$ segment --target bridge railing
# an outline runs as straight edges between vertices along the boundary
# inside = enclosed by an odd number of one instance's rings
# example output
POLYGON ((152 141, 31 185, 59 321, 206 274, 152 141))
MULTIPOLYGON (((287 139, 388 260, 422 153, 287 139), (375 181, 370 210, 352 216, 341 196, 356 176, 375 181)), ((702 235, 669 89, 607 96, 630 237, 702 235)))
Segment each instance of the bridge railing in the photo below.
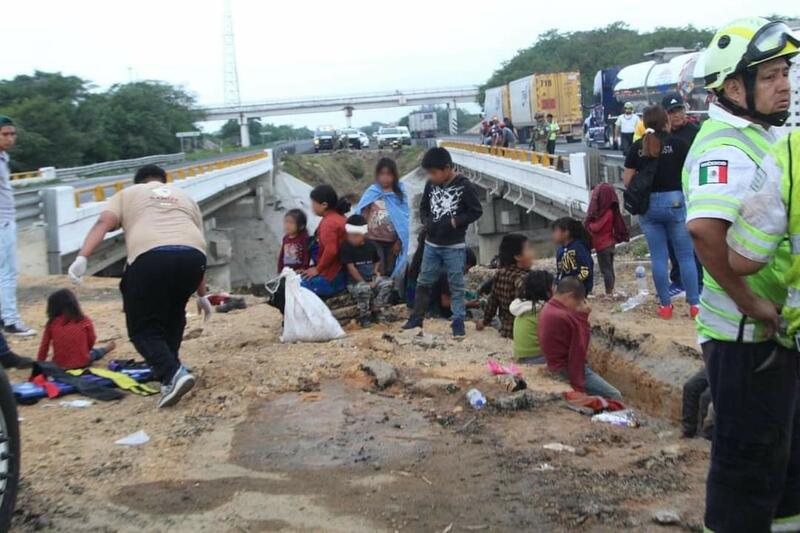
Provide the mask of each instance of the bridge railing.
MULTIPOLYGON (((266 195, 262 188, 272 186, 269 180, 274 174, 274 157, 270 149, 263 152, 215 162, 193 165, 171 171, 168 178, 177 187, 182 189, 196 201, 206 215, 248 194, 255 194, 261 198, 266 195), (266 183, 252 181, 266 179, 266 183)), ((85 236, 107 204, 106 189, 99 193, 94 189, 83 190, 93 201, 84 201, 71 185, 58 184, 41 190, 44 214, 46 238, 47 270, 51 273, 62 273, 63 262, 78 251, 85 236)), ((95 263, 90 263, 90 269, 98 270, 118 259, 119 242, 107 245, 115 251, 98 257, 95 263)), ((115 190, 124 188, 131 181, 122 181, 106 186, 115 190)), ((120 231, 109 233, 105 241, 114 241, 119 237, 120 231)))
MULTIPOLYGON (((167 172, 167 182, 180 181, 205 174, 214 171, 262 159, 270 155, 266 152, 239 157, 191 165, 167 172)), ((110 183, 99 184, 95 186, 76 189, 74 193, 75 206, 80 207, 83 202, 101 202, 106 200, 110 191, 112 195, 121 190, 132 183, 131 178, 110 183)))
MULTIPOLYGON (((180 152, 171 154, 161 154, 132 159, 103 162, 99 163, 75 167, 55 169, 54 179, 67 179, 94 175, 102 173, 127 170, 149 164, 170 164, 179 163, 185 160, 185 152, 180 152)), ((36 179, 45 178, 45 169, 11 174, 11 180, 17 185, 36 179)))
POLYGON ((455 141, 443 141, 439 144, 446 148, 453 148, 491 155, 498 157, 535 164, 539 164, 548 167, 552 167, 559 171, 565 172, 569 172, 569 159, 560 155, 556 155, 516 148, 507 148, 455 141))
POLYGON ((515 149, 507 149, 454 141, 440 141, 440 146, 450 149, 454 164, 469 178, 494 196, 498 196, 512 203, 551 219, 566 215, 581 216, 587 209, 591 190, 588 178, 585 153, 573 153, 566 157, 515 149))

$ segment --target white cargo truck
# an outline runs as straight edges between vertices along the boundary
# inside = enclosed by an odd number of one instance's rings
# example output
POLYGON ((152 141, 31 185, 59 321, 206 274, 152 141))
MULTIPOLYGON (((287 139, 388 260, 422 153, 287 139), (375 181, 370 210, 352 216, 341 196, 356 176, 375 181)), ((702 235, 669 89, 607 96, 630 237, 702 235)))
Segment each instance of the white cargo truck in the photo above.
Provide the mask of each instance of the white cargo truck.
POLYGON ((423 111, 411 113, 409 116, 409 128, 412 138, 431 138, 436 136, 438 128, 437 112, 433 111, 423 111))

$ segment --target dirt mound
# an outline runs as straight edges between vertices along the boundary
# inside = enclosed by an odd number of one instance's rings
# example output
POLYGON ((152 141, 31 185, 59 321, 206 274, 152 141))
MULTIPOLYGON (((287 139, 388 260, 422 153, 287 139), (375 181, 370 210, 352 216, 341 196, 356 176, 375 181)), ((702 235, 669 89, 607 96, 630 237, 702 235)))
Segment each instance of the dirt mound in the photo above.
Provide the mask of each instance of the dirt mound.
POLYGON ((332 153, 300 155, 286 155, 282 161, 282 170, 311 185, 330 184, 342 195, 359 195, 373 181, 375 166, 380 158, 389 157, 395 160, 402 176, 408 173, 419 165, 424 151, 421 147, 404 147, 401 151, 382 150, 339 151, 332 153))

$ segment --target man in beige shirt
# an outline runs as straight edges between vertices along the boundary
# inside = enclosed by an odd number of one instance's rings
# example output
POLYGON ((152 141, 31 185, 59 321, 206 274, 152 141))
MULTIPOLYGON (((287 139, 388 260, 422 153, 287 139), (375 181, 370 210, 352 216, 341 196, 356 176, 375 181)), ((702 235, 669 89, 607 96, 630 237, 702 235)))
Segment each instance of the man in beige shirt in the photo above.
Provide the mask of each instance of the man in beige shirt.
POLYGON ((153 368, 154 376, 162 382, 161 396, 157 407, 166 407, 174 404, 194 386, 195 379, 180 362, 179 351, 185 326, 185 307, 191 295, 196 292, 207 317, 211 309, 205 296, 204 282, 206 262, 202 215, 196 202, 183 190, 167 183, 165 171, 156 165, 146 165, 138 170, 134 179, 134 185, 117 193, 111 198, 87 236, 78 256, 69 269, 69 275, 77 283, 86 272, 87 259, 110 231, 123 228, 127 252, 127 264, 120 284, 129 337, 137 350, 153 368))

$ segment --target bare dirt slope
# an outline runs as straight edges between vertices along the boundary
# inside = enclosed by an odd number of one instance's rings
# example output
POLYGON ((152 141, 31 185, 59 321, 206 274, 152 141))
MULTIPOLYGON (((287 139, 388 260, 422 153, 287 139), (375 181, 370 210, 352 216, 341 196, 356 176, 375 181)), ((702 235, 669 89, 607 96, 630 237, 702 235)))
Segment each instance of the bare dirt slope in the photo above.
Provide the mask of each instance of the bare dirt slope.
MULTIPOLYGON (((492 331, 477 333, 470 325, 466 341, 450 340, 445 322, 430 321, 428 338, 399 334, 399 323, 351 331, 346 339, 320 344, 283 345, 279 341, 280 315, 253 297, 248 309, 214 317, 206 324, 191 316, 183 349, 184 361, 200 378, 195 390, 174 408, 156 412, 154 398, 131 397, 78 410, 58 406, 58 400, 20 407, 23 442, 23 479, 14 531, 194 531, 593 531, 656 530, 651 514, 663 508, 679 512, 681 528, 695 530, 701 523, 703 479, 709 449, 703 441, 678 441, 678 430, 664 418, 645 417, 646 426, 637 429, 605 426, 565 408, 558 394, 566 387, 538 370, 525 370, 534 406, 520 411, 472 410, 464 401, 464 392, 475 385, 491 399, 507 396, 504 383, 488 376, 484 365, 488 355, 508 362, 511 344, 492 331), (359 366, 369 360, 382 360, 397 368, 397 382, 380 391, 359 366), (150 434, 150 443, 131 448, 112 444, 115 440, 141 429, 150 434), (557 442, 576 448, 575 453, 546 450, 542 445, 557 442)), ((117 338, 120 345, 116 358, 137 356, 125 337, 121 304, 114 279, 90 279, 78 291, 86 313, 94 319, 100 340, 117 338)), ((616 314, 594 305, 599 327, 614 327, 618 337, 677 336, 692 327, 687 319, 655 330, 647 314, 616 314)), ((24 279, 20 292, 24 317, 30 324, 42 325, 46 294, 68 283, 62 278, 24 279)), ((39 339, 12 340, 14 350, 33 355, 39 339)), ((11 371, 12 381, 25 380, 25 372, 11 371)), ((640 346, 659 353, 660 341, 640 346)))
POLYGON ((359 197, 365 188, 373 183, 375 166, 381 157, 390 157, 396 161, 401 177, 419 165, 424 151, 421 147, 409 146, 399 150, 353 150, 330 153, 299 155, 286 155, 282 160, 282 169, 312 186, 312 187, 323 183, 332 185, 341 196, 353 195, 359 197))

